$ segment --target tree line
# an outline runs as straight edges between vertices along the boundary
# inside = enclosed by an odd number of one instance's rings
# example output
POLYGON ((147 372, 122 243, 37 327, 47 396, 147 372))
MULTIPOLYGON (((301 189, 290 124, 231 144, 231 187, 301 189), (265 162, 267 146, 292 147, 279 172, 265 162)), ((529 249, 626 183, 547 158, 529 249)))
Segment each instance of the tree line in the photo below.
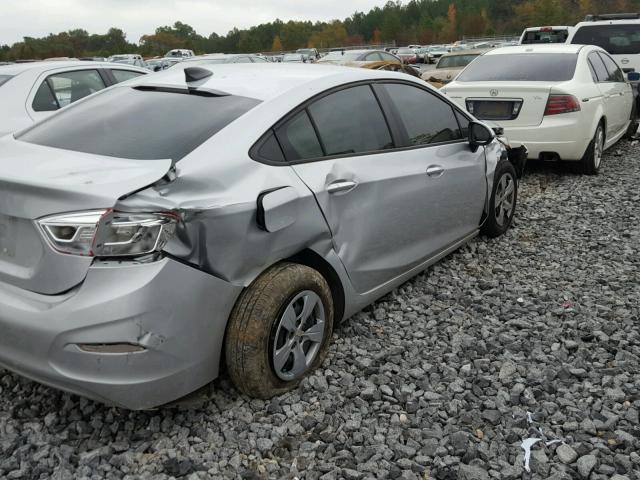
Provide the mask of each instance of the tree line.
POLYGON ((89 34, 86 30, 76 29, 39 38, 27 37, 11 46, 0 45, 0 60, 39 59, 54 57, 104 57, 119 53, 139 53, 146 57, 161 55, 174 48, 187 48, 199 53, 238 53, 286 51, 306 47, 326 48, 340 46, 389 43, 394 42, 398 45, 444 43, 467 37, 517 34, 527 26, 546 25, 573 25, 590 13, 636 12, 640 10, 640 0, 412 0, 408 2, 388 1, 383 7, 376 7, 367 12, 357 12, 345 19, 328 22, 288 21, 277 20, 245 29, 235 28, 222 36, 215 33, 205 36, 198 33, 189 25, 178 21, 172 26, 158 27, 154 33, 143 35, 137 43, 130 42, 122 30, 114 27, 105 34, 89 34))

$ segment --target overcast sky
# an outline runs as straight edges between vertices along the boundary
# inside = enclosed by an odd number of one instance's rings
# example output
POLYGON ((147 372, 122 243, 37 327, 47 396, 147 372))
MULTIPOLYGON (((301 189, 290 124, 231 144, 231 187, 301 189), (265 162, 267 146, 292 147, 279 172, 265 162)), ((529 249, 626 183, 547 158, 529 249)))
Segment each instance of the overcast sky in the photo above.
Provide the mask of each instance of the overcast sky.
POLYGON ((27 36, 38 37, 80 27, 92 33, 104 33, 112 26, 121 28, 127 33, 127 40, 137 42, 143 34, 152 33, 157 26, 171 25, 176 21, 181 21, 194 27, 199 34, 206 36, 213 32, 223 35, 235 26, 243 28, 271 21, 277 18, 284 20, 319 20, 344 19, 356 11, 366 11, 377 5, 382 6, 386 0, 2 0, 0 10, 0 44, 12 44, 27 36))

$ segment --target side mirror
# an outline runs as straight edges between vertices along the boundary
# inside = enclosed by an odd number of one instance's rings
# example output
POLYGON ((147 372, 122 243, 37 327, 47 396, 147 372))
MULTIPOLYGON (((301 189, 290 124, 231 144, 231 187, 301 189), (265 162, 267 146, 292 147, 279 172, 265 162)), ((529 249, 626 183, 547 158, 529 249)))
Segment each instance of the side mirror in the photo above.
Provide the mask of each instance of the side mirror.
POLYGON ((627 74, 627 78, 629 82, 639 82, 640 80, 640 73, 634 71, 627 74))
POLYGON ((469 126, 469 143, 472 149, 472 151, 476 151, 478 147, 483 146, 490 144, 493 140, 495 136, 493 131, 489 128, 483 124, 476 122, 471 122, 469 126))

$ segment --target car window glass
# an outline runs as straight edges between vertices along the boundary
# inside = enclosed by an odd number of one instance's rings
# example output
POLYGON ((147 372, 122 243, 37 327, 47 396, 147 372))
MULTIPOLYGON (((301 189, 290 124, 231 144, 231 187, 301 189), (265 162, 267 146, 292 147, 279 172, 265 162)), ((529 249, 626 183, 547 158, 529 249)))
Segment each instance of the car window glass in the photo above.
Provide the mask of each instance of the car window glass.
POLYGON ((275 162, 281 163, 285 161, 285 158, 281 148, 272 130, 263 141, 258 149, 257 154, 260 159, 275 162))
POLYGON ((506 54, 484 55, 471 62, 456 80, 458 82, 494 81, 567 81, 573 78, 577 62, 578 55, 570 53, 510 53, 506 54), (509 68, 503 67, 509 64, 509 68))
POLYGON ((99 73, 95 70, 85 70, 81 71, 75 71, 56 74, 49 76, 46 80, 50 87, 60 107, 61 108, 77 101, 85 97, 105 88, 105 85, 99 73))
POLYGON ((267 63, 269 62, 265 59, 261 57, 252 57, 253 62, 256 63, 267 63))
POLYGON ((0 86, 4 84, 14 76, 11 75, 0 75, 0 86))
POLYGON ((252 63, 251 58, 247 57, 237 57, 234 62, 235 63, 252 63))
POLYGON ((369 86, 358 86, 339 91, 322 98, 311 104, 308 110, 317 128, 326 155, 352 154, 356 153, 376 151, 393 147, 393 142, 386 121, 372 90, 369 86))
POLYGON ((595 83, 597 83, 599 82, 596 71, 592 63, 591 59, 588 59, 587 62, 592 78, 595 83))
POLYGON ((390 54, 381 52, 380 55, 382 59, 382 60, 387 61, 397 62, 398 60, 397 58, 390 54))
POLYGON ((598 82, 604 82, 608 81, 609 74, 600 56, 596 52, 592 52, 589 56, 589 61, 595 72, 598 82))
POLYGON ((607 25, 587 25, 579 27, 570 43, 576 44, 591 45, 598 46, 613 55, 623 55, 636 54, 640 53, 640 30, 636 24, 620 24, 616 23, 607 25))
POLYGON ((366 56, 365 60, 368 61, 380 61, 381 59, 381 57, 379 53, 375 52, 366 56))
POLYGON ((454 109, 454 112, 461 130, 461 134, 464 140, 468 138, 470 121, 468 118, 458 111, 454 109))
POLYGON ((463 138, 456 119, 453 108, 449 104, 432 94, 416 87, 400 84, 386 84, 385 88, 389 94, 396 108, 409 137, 410 145, 422 145, 459 140, 463 138))
POLYGON ((134 71, 113 69, 111 71, 117 83, 123 82, 143 75, 143 73, 134 71))
POLYGON ((35 112, 57 111, 60 107, 50 88, 48 83, 45 80, 40 86, 37 91, 32 104, 32 107, 35 112))
POLYGON ((283 126, 278 129, 277 135, 282 144, 288 161, 293 161, 322 157, 323 153, 322 149, 312 124, 305 109, 294 117, 283 126))
POLYGON ((616 63, 607 55, 599 51, 599 54, 603 61, 607 70, 608 74, 608 82, 625 82, 625 78, 624 75, 616 63))
POLYGON ((17 137, 20 141, 56 148, 113 157, 141 160, 170 159, 178 161, 228 125, 260 103, 259 100, 234 95, 220 96, 195 95, 184 92, 165 91, 160 89, 138 87, 134 88, 121 86, 102 91, 86 101, 76 104, 54 116, 47 121, 36 125, 17 137))

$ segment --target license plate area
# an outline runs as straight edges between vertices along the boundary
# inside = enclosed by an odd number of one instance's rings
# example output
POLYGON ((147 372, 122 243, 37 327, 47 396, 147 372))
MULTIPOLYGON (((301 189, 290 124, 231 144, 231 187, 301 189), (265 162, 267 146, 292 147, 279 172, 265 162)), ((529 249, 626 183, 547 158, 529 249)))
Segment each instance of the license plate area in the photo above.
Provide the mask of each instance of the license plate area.
POLYGON ((467 99, 467 110, 480 120, 513 120, 517 118, 520 112, 523 100, 519 99, 498 100, 486 99, 467 99))
POLYGON ((7 258, 15 258, 17 222, 15 218, 0 214, 0 259, 7 258))

